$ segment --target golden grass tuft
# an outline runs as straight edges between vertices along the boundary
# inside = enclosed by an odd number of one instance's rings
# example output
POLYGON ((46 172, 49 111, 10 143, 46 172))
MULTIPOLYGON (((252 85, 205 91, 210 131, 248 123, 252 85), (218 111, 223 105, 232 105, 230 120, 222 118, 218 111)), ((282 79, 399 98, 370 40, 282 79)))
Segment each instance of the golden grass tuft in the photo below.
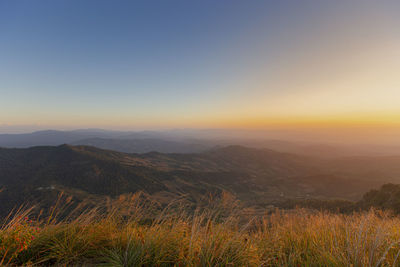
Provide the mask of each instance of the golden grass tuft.
POLYGON ((38 266, 43 265, 154 266, 396 266, 400 266, 399 258, 400 250, 400 218, 396 217, 384 212, 372 210, 368 212, 345 215, 302 210, 286 211, 277 211, 272 214, 245 219, 235 200, 226 195, 209 205, 191 212, 176 202, 161 210, 153 203, 138 194, 130 196, 123 196, 116 200, 109 200, 98 208, 76 209, 67 217, 59 218, 56 205, 48 218, 37 218, 30 220, 32 209, 17 210, 5 220, 0 229, 0 264, 10 266, 15 265, 38 266))

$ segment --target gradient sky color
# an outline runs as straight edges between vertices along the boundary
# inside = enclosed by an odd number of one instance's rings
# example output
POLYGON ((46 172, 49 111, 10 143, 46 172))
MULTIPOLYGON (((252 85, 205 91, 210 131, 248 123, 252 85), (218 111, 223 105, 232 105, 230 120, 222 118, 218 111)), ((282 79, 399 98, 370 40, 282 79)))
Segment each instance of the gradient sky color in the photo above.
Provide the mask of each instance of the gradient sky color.
POLYGON ((388 130, 400 127, 400 1, 231 1, 106 1, 96 0, 74 1, 10 1, 0 1, 0 125, 32 125, 55 128, 81 128, 94 127, 124 129, 191 127, 237 127, 252 128, 275 127, 312 127, 368 125, 388 130))

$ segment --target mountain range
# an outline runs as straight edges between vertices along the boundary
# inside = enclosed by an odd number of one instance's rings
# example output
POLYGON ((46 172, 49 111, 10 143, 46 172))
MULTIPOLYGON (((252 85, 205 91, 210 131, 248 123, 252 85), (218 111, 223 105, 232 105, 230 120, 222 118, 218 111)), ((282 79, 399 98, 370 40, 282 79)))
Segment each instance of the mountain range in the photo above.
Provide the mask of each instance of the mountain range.
POLYGON ((126 153, 86 146, 59 145, 61 146, 42 146, 27 148, 0 148, 0 199, 1 203, 0 214, 4 215, 13 207, 27 202, 34 203, 42 201, 47 205, 55 201, 57 194, 62 191, 78 202, 87 199, 97 200, 106 197, 116 197, 122 194, 140 191, 147 193, 160 203, 166 204, 175 199, 184 199, 192 204, 198 202, 207 194, 218 194, 226 190, 233 194, 247 206, 256 207, 264 207, 271 204, 278 205, 282 201, 295 198, 300 199, 314 198, 319 199, 338 199, 358 200, 367 191, 388 182, 400 182, 400 157, 364 157, 320 158, 281 152, 268 149, 257 149, 240 146, 219 147, 196 153, 167 153, 153 152, 140 154, 136 153, 126 153))
POLYGON ((0 147, 13 148, 26 148, 34 146, 56 146, 64 144, 94 146, 100 148, 129 153, 145 153, 154 151, 164 153, 194 153, 203 152, 216 147, 220 147, 232 145, 239 145, 256 148, 266 148, 281 152, 315 157, 332 158, 355 156, 373 156, 400 155, 400 147, 393 146, 373 145, 364 145, 328 143, 316 143, 292 140, 281 140, 268 138, 268 134, 254 136, 250 133, 245 133, 223 130, 189 130, 181 129, 165 131, 113 131, 98 129, 80 129, 82 130, 63 131, 50 130, 19 134, 0 134, 0 147))

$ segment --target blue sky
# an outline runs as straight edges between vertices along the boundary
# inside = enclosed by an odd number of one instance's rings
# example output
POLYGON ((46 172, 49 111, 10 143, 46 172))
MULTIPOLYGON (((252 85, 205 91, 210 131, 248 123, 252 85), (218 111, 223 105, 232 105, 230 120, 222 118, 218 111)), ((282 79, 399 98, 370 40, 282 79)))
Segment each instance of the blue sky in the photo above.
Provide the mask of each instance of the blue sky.
MULTIPOLYGON (((301 113, 303 118, 322 111, 318 103, 338 88, 323 89, 314 81, 326 76, 335 76, 344 68, 339 63, 360 51, 368 55, 383 44, 392 47, 397 46, 399 3, 386 1, 377 3, 366 1, 318 1, 92 1, 0 1, 0 124, 15 125, 38 125, 60 127, 152 128, 185 127, 210 127, 241 124, 237 121, 253 120, 258 123, 284 117, 289 118, 301 113), (305 99, 312 99, 312 108, 300 102, 305 99), (372 48, 359 49, 372 40, 372 48), (299 81, 306 85, 299 88, 299 81), (288 82, 293 76, 298 78, 288 82), (331 43, 338 40, 337 46, 331 43)), ((366 110, 339 99, 337 104, 344 106, 343 110, 323 110, 329 117, 352 110, 376 112, 376 106, 366 110)), ((382 104, 390 107, 391 114, 397 111, 390 99, 383 98, 382 104)), ((362 65, 364 56, 352 59, 356 67, 362 65)), ((394 58, 391 53, 377 57, 394 58)), ((387 93, 394 92, 393 81, 387 93)), ((398 67, 396 60, 391 68, 398 67)), ((358 91, 352 94, 358 98, 358 91)))

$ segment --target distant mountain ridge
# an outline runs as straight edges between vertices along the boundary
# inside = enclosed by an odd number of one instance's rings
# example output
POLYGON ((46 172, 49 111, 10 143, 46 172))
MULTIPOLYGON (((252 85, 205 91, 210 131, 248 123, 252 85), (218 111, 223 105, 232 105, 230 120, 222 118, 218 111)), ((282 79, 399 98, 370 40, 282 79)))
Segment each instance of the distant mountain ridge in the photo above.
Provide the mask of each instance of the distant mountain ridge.
POLYGON ((154 151, 164 153, 193 153, 205 151, 211 148, 211 146, 202 144, 198 144, 186 142, 182 142, 172 141, 160 139, 146 138, 140 139, 121 139, 99 138, 89 138, 69 143, 72 145, 81 145, 98 147, 99 148, 113 150, 121 152, 130 153, 145 153, 154 151))
POLYGON ((84 130, 66 131, 47 130, 43 131, 39 131, 31 133, 15 134, 0 134, 0 147, 6 147, 23 148, 35 146, 55 145, 59 145, 77 141, 78 140, 86 138, 96 137, 98 136, 109 137, 113 136, 112 132, 95 130, 84 130))
POLYGON ((96 146, 95 147, 129 153, 144 153, 154 151, 164 153, 197 153, 216 147, 220 147, 232 145, 239 145, 256 148, 266 148, 286 153, 305 155, 314 157, 335 158, 354 156, 369 156, 400 155, 400 147, 348 145, 315 143, 261 138, 252 138, 251 136, 233 137, 229 135, 229 131, 217 130, 189 130, 149 131, 113 131, 98 129, 79 129, 81 130, 65 131, 48 130, 30 133, 18 134, 0 134, 0 147, 15 148, 26 148, 36 146, 56 146, 64 144, 96 146))

